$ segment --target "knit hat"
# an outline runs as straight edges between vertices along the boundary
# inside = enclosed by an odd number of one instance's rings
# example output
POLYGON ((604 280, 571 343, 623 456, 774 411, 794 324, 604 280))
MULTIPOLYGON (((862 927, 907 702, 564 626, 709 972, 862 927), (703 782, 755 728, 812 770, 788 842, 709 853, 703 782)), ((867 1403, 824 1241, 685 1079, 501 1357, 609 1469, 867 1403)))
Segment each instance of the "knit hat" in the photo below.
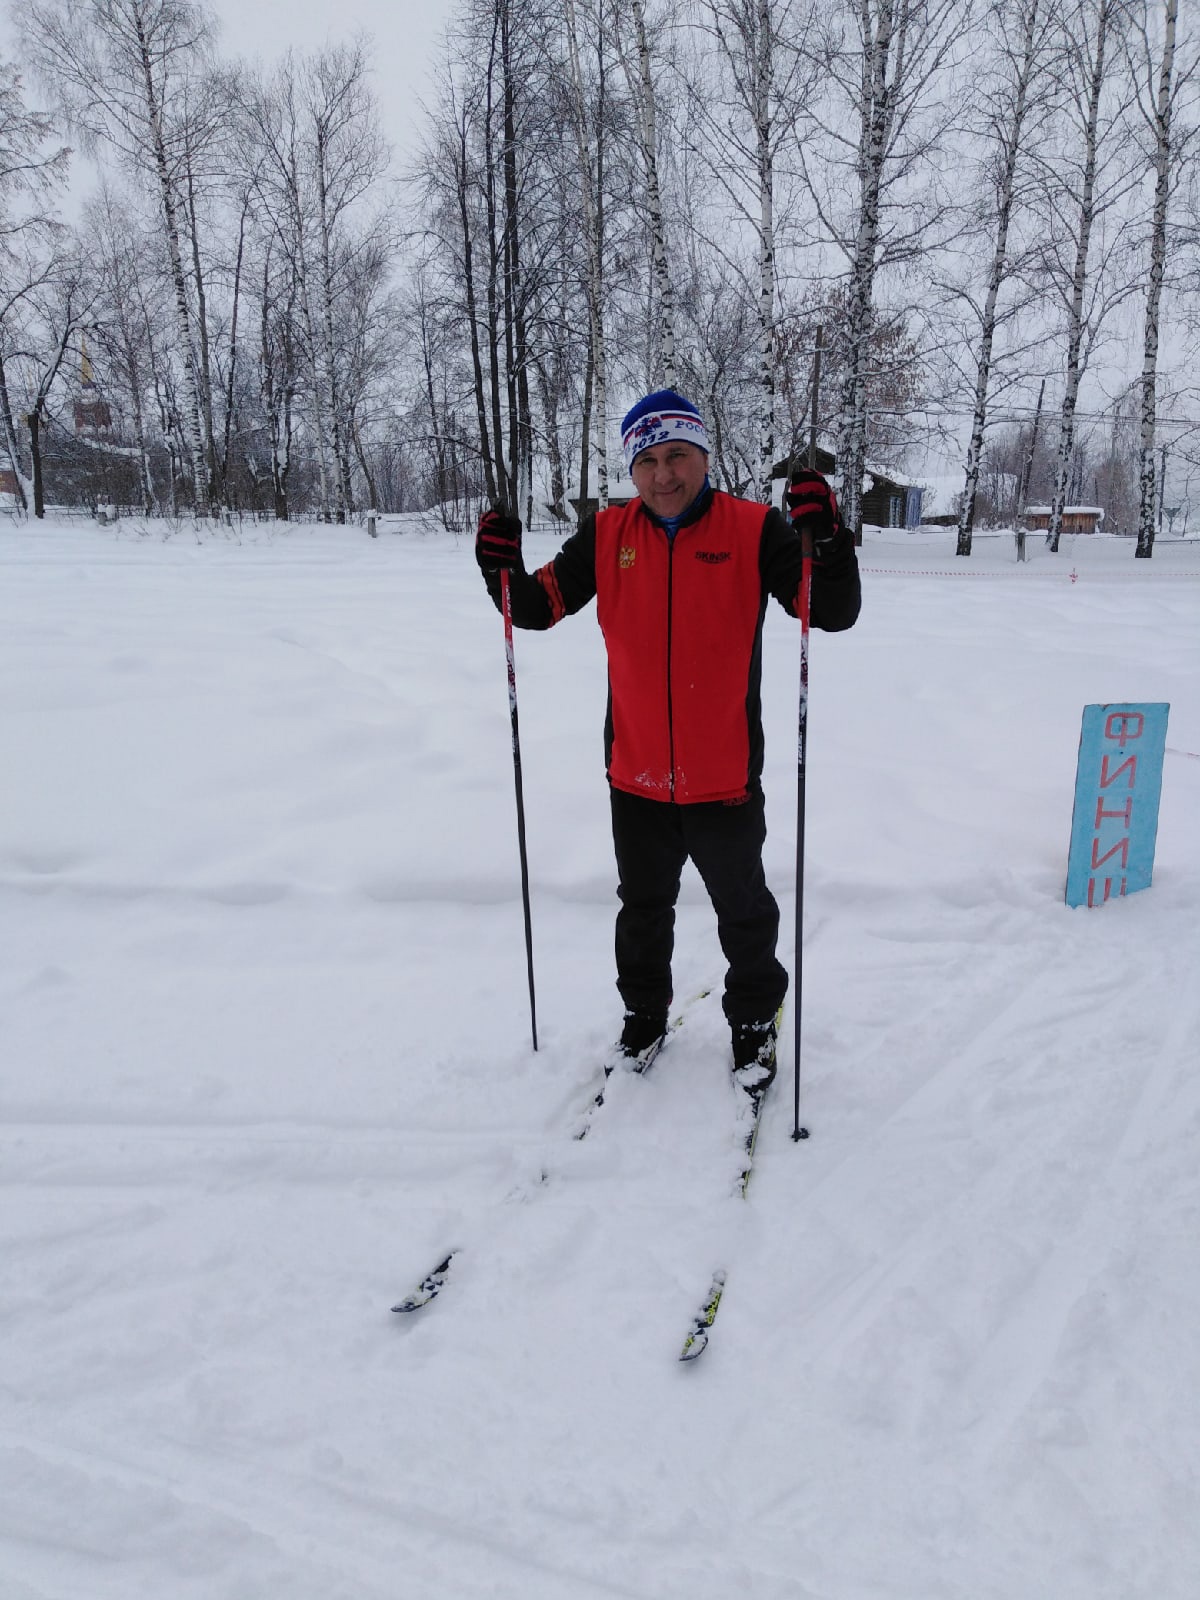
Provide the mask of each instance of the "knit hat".
POLYGON ((710 448, 705 425, 695 405, 674 390, 662 389, 649 394, 634 405, 625 416, 622 423, 622 445, 627 470, 631 469, 636 457, 645 450, 675 440, 681 440, 696 446, 707 454, 710 448))

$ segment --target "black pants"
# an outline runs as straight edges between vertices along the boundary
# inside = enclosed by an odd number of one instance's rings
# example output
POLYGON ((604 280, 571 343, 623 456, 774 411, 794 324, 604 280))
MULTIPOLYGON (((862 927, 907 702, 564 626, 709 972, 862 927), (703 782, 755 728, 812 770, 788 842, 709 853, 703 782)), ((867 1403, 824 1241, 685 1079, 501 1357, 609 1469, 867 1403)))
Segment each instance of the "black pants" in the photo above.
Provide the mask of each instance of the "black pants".
POLYGON ((616 923, 617 987, 627 1010, 666 1013, 672 997, 671 967, 676 903, 684 862, 690 857, 702 878, 717 915, 719 939, 728 964, 724 1000, 725 1015, 731 1022, 762 1021, 774 1016, 787 993, 788 975, 776 956, 780 911, 766 884, 761 856, 766 833, 763 794, 757 786, 744 803, 707 802, 687 805, 656 801, 611 789, 613 831, 621 904, 616 923))

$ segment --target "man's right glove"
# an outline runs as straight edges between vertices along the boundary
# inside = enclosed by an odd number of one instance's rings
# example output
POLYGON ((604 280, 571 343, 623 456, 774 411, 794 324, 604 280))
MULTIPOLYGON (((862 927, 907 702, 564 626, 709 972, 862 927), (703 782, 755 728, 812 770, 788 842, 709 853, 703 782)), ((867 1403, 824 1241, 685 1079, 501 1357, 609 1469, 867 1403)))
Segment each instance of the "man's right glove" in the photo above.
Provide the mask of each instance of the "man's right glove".
POLYGON ((476 555, 479 566, 486 572, 494 572, 504 569, 510 570, 521 566, 521 538, 522 526, 519 519, 501 507, 493 507, 481 514, 476 539, 476 555))
POLYGON ((840 515, 833 489, 822 475, 811 469, 799 468, 793 472, 786 495, 790 519, 807 543, 811 541, 811 552, 816 562, 822 562, 832 554, 841 526, 840 515))

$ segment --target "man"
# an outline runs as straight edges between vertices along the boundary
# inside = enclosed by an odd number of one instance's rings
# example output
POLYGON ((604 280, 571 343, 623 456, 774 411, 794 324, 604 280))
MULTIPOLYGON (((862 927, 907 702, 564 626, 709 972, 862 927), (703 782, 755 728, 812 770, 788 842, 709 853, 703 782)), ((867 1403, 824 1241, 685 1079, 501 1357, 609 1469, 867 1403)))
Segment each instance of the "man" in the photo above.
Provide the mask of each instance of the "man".
POLYGON ((760 711, 761 635, 768 596, 798 616, 805 544, 812 552, 811 622, 827 631, 851 627, 860 611, 860 586, 853 536, 841 524, 833 492, 820 474, 800 470, 789 485, 790 523, 778 510, 712 490, 708 476, 708 436, 696 406, 672 390, 650 393, 628 412, 621 427, 625 460, 640 498, 586 518, 553 560, 531 575, 521 562, 521 523, 502 507, 489 510, 480 520, 476 552, 490 595, 500 605, 500 571, 508 570, 514 625, 545 630, 595 598, 608 656, 610 698, 604 738, 621 906, 616 921, 617 986, 626 1010, 618 1051, 636 1071, 652 1060, 667 1031, 676 900, 685 859, 692 859, 712 900, 728 968, 722 1005, 731 1027, 734 1077, 746 1089, 762 1094, 775 1073, 776 1016, 787 991, 787 973, 775 956, 780 914, 764 877, 763 735, 760 711))

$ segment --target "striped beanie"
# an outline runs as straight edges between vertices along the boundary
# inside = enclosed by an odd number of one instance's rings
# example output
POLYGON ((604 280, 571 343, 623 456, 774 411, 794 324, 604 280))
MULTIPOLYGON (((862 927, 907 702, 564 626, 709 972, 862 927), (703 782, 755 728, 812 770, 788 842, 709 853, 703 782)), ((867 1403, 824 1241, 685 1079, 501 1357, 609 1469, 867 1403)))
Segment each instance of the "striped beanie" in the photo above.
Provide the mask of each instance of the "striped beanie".
POLYGON ((681 440, 696 446, 707 454, 710 448, 705 425, 695 405, 674 390, 662 389, 645 396, 628 411, 622 422, 622 444, 626 469, 630 470, 637 456, 644 450, 675 440, 681 440))

